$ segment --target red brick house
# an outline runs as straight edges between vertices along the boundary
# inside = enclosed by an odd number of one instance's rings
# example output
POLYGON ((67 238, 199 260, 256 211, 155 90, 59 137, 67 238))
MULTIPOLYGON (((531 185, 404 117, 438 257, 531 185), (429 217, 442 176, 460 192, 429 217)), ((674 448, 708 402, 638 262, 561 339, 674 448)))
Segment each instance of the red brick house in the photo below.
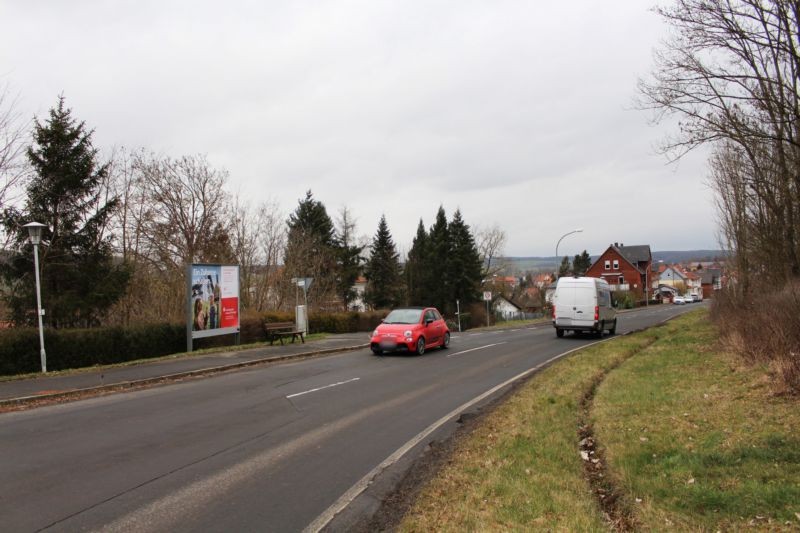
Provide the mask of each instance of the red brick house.
POLYGON ((606 280, 614 291, 632 291, 642 298, 650 296, 649 286, 651 271, 652 255, 649 245, 643 245, 625 246, 619 243, 614 243, 607 248, 586 272, 585 276, 600 278, 606 280))

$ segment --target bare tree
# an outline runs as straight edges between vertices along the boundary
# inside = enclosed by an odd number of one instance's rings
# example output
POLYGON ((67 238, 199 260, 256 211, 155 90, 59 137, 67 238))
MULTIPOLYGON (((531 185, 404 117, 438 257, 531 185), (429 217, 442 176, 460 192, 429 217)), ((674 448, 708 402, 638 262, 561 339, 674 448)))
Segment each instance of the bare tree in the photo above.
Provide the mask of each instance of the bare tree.
POLYGON ((0 89, 0 209, 6 207, 7 202, 15 200, 16 190, 24 176, 26 170, 25 157, 25 137, 28 130, 29 122, 22 121, 19 113, 16 109, 16 101, 9 96, 9 89, 7 85, 0 89))
POLYGON ((718 206, 722 209, 734 209, 733 213, 721 213, 720 221, 735 225, 722 231, 735 238, 734 245, 747 244, 738 252, 749 255, 741 264, 748 267, 738 275, 746 277, 751 270, 768 271, 777 279, 800 276, 800 254, 798 228, 800 221, 800 64, 797 46, 800 35, 800 7, 784 0, 676 0, 671 6, 656 9, 674 31, 656 56, 656 68, 651 79, 640 81, 641 106, 658 112, 657 120, 670 115, 679 117, 678 134, 665 140, 664 151, 677 158, 700 144, 717 145, 716 159, 712 161, 714 187, 721 196, 718 206), (773 251, 768 255, 748 253, 755 248, 773 251))
POLYGON ((503 270, 506 265, 502 260, 502 256, 506 241, 506 233, 497 224, 486 227, 477 227, 475 230, 475 238, 477 247, 483 261, 483 270, 482 275, 484 279, 491 277, 503 270))
POLYGON ((122 207, 115 222, 115 228, 120 234, 120 255, 132 266, 133 276, 129 293, 117 308, 114 317, 119 323, 148 322, 183 319, 185 310, 185 267, 192 262, 234 262, 237 254, 233 244, 239 236, 236 229, 230 197, 226 190, 227 172, 212 168, 204 156, 189 156, 173 159, 141 151, 131 153, 119 149, 114 160, 112 188, 122 201, 122 207))

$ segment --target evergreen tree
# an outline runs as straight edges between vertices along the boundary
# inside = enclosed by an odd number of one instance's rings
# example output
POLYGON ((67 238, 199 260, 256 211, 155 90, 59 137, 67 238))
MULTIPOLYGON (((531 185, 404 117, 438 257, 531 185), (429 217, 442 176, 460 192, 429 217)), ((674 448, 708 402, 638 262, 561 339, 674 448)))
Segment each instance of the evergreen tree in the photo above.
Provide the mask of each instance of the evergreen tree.
POLYGON ((429 253, 429 237, 423 223, 421 218, 410 250, 407 259, 404 271, 408 296, 408 304, 417 306, 422 305, 426 302, 426 292, 429 286, 430 273, 426 268, 426 263, 429 253))
MULTIPOLYGON (((448 277, 451 282, 452 295, 451 300, 459 299, 463 307, 478 300, 478 293, 482 276, 482 261, 473 236, 468 226, 463 220, 460 210, 456 210, 452 220, 449 225, 451 248, 448 277)), ((455 305, 454 300, 445 304, 444 308, 451 312, 450 307, 455 305)))
POLYGON ((41 294, 47 322, 53 327, 87 327, 97 325, 105 311, 124 294, 129 278, 129 269, 113 261, 111 238, 104 235, 110 217, 118 206, 118 198, 107 200, 103 194, 109 164, 99 165, 91 139, 93 132, 86 129, 85 123, 75 121, 61 96, 44 124, 35 119, 33 139, 35 143, 26 150, 32 173, 23 210, 5 210, 3 221, 6 231, 13 239, 14 250, 2 268, 2 275, 7 288, 6 297, 12 321, 18 324, 33 324, 36 315, 28 311, 36 306, 32 251, 23 224, 34 221, 46 224, 40 247, 41 294))
POLYGON ((450 274, 450 266, 452 246, 449 228, 444 209, 440 206, 434 223, 429 232, 429 253, 423 263, 430 274, 425 292, 426 303, 423 305, 431 305, 436 307, 444 313, 455 305, 450 274))
POLYGON ((572 267, 568 256, 564 256, 559 267, 558 274, 558 278, 570 275, 572 271, 572 267))
POLYGON ((385 216, 382 216, 375 236, 372 241, 371 254, 366 266, 365 275, 368 280, 365 295, 365 301, 375 309, 395 307, 398 303, 401 295, 401 284, 402 280, 399 256, 397 252, 386 222, 385 216))
POLYGON ((573 259, 573 263, 572 265, 573 271, 576 276, 584 276, 587 271, 588 271, 592 264, 591 257, 585 249, 581 254, 576 254, 573 259))
POLYGON ((288 232, 285 254, 285 273, 287 278, 297 278, 312 277, 314 281, 309 291, 309 302, 321 307, 332 308, 337 296, 338 281, 337 250, 333 223, 322 203, 314 199, 310 189, 304 199, 299 201, 296 209, 287 220, 288 232))
POLYGON ((342 209, 339 221, 339 230, 336 234, 335 245, 335 250, 337 269, 337 292, 343 304, 344 309, 347 310, 351 301, 357 296, 353 287, 358 277, 361 273, 363 260, 362 255, 364 247, 354 243, 354 236, 355 224, 350 215, 349 211, 346 207, 342 209))

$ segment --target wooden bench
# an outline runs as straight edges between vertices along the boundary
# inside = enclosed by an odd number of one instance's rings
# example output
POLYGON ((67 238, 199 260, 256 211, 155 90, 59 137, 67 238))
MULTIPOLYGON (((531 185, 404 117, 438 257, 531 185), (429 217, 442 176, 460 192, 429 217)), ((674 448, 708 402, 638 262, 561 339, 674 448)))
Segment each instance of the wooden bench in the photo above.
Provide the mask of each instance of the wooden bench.
POLYGON ((270 323, 265 323, 264 327, 267 339, 270 343, 272 345, 275 340, 279 340, 282 345, 284 344, 283 338, 291 336, 292 340, 292 344, 298 336, 304 344, 304 332, 297 329, 295 323, 291 322, 272 322, 270 323))

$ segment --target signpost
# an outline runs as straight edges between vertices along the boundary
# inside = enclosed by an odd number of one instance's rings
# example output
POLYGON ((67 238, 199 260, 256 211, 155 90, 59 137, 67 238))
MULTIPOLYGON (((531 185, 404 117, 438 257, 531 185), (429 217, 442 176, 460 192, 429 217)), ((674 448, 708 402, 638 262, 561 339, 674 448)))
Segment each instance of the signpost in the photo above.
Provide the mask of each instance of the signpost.
POLYGON ((490 291, 483 291, 483 299, 486 303, 487 315, 487 327, 490 326, 490 302, 492 299, 492 292, 490 291))

